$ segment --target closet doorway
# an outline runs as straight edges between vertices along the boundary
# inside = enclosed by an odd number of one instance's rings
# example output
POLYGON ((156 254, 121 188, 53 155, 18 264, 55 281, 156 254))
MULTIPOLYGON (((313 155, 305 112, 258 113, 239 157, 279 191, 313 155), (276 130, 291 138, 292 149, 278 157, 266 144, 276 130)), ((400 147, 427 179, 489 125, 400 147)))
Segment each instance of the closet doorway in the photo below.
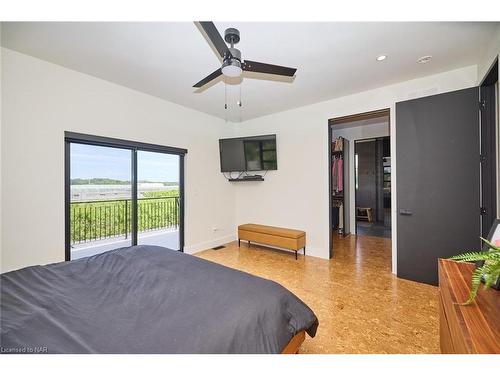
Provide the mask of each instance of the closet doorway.
POLYGON ((375 111, 330 119, 328 125, 329 145, 329 197, 330 259, 335 251, 344 252, 358 251, 358 240, 369 241, 380 239, 383 243, 384 251, 390 265, 391 260, 390 215, 391 190, 390 143, 389 134, 390 112, 389 108, 375 111), (367 177, 364 164, 366 158, 363 152, 369 146, 373 146, 374 153, 378 148, 378 153, 372 156, 372 167, 369 178, 370 184, 366 184, 367 177), (374 199, 364 200, 364 194, 357 196, 358 192, 362 192, 367 189, 371 189, 370 196, 374 199), (376 155, 380 156, 380 163, 375 162, 376 155))
POLYGON ((390 136, 381 137, 355 140, 354 147, 354 170, 355 192, 355 233, 359 236, 363 235, 368 236, 391 238, 391 168, 390 145, 390 136))

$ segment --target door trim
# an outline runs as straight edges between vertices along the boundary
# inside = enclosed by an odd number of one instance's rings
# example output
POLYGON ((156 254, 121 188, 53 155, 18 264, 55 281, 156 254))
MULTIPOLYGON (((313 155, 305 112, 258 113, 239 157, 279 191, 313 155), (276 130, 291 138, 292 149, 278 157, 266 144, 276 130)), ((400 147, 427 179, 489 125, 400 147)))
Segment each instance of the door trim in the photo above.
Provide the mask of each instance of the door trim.
MULTIPOLYGON (((333 139, 332 134, 335 125, 380 117, 388 116, 389 128, 391 123, 390 112, 390 107, 378 110, 370 111, 346 116, 336 117, 328 120, 328 161, 328 201, 329 219, 328 223, 329 241, 329 259, 333 258, 334 254, 333 245, 333 237, 332 226, 333 222, 332 209, 332 170, 331 166, 332 154, 331 144, 333 139)), ((391 183, 391 197, 393 193, 391 183)))
POLYGON ((497 211, 498 189, 497 184, 498 146, 497 142, 498 136, 497 132, 498 126, 497 106, 498 96, 496 85, 498 81, 498 56, 489 69, 482 81, 479 87, 480 129, 480 150, 481 158, 480 167, 481 189, 480 194, 481 202, 481 232, 484 238, 487 235, 494 220, 497 216, 497 211))
POLYGON ((383 109, 366 112, 356 114, 333 118, 329 120, 329 125, 334 125, 343 124, 351 122, 354 122, 362 120, 372 119, 381 117, 390 116, 390 108, 383 109))

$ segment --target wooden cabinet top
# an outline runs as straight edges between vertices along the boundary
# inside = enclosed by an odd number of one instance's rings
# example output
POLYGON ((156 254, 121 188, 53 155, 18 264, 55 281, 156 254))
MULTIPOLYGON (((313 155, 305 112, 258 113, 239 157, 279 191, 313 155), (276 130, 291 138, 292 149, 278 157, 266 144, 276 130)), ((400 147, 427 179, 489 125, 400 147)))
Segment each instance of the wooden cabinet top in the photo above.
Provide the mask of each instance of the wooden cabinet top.
POLYGON ((458 304, 465 302, 468 298, 470 290, 472 273, 475 267, 472 263, 460 263, 448 260, 439 259, 439 285, 441 296, 445 305, 446 313, 452 315, 457 321, 457 326, 463 339, 468 353, 500 353, 500 291, 492 289, 484 290, 482 284, 475 300, 472 304, 465 306, 458 304))

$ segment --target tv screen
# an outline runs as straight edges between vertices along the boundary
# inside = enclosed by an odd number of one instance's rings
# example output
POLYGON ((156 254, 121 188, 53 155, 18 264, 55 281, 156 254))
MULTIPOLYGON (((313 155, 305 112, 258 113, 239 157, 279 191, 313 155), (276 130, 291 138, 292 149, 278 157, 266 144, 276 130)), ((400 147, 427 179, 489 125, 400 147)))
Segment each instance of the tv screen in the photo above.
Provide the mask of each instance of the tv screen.
POLYGON ((276 135, 264 135, 262 136, 222 139, 219 139, 221 167, 221 172, 261 171, 277 169, 276 135))

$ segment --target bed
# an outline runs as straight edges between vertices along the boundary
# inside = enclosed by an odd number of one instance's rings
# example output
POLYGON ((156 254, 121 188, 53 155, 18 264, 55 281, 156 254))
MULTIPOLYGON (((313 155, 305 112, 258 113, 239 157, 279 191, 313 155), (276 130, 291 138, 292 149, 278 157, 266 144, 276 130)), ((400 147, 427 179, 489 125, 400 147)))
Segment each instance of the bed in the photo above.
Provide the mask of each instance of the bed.
POLYGON ((307 334, 314 338, 319 323, 312 310, 296 296, 277 283, 189 255, 161 247, 144 245, 117 249, 86 258, 42 266, 35 266, 1 274, 1 286, 0 346, 3 352, 98 353, 294 353, 307 334))

